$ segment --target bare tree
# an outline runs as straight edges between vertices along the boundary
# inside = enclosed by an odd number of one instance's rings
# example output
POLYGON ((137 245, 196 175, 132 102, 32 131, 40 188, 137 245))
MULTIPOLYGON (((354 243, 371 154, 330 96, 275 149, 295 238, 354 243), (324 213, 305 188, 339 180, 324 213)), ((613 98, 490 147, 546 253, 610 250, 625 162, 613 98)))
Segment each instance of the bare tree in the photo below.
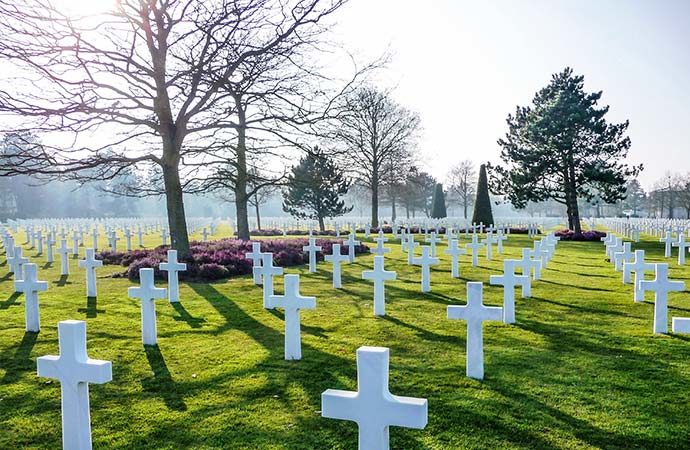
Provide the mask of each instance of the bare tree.
POLYGON ((345 111, 334 124, 330 137, 343 147, 341 155, 346 159, 342 165, 348 167, 354 178, 371 191, 371 225, 377 227, 379 220, 378 214, 380 189, 387 181, 395 178, 394 173, 401 170, 398 161, 407 160, 417 141, 420 128, 420 119, 417 114, 402 107, 394 101, 389 93, 366 87, 358 90, 346 98, 345 111))
MULTIPOLYGON (((15 68, 0 93, 0 113, 12 115, 15 126, 5 127, 4 132, 21 136, 29 132, 42 137, 38 145, 16 146, 12 165, 0 166, 0 175, 25 174, 48 177, 71 177, 84 181, 116 178, 126 167, 142 163, 158 166, 163 181, 140 195, 165 192, 172 246, 184 256, 188 255, 189 247, 182 193, 202 185, 197 182, 208 174, 210 165, 225 160, 203 143, 213 139, 219 130, 233 129, 241 112, 231 106, 236 100, 226 86, 233 80, 244 78, 243 70, 249 62, 265 55, 285 55, 284 51, 299 45, 305 35, 305 47, 318 28, 318 23, 341 7, 345 0, 119 0, 113 11, 97 16, 84 17, 68 16, 53 0, 27 0, 20 2, 0 0, 0 58, 15 68)), ((238 168, 247 167, 241 160, 242 141, 238 138, 238 168)))
POLYGON ((471 160, 464 160, 452 167, 448 175, 448 181, 449 187, 452 197, 458 200, 463 209, 464 218, 467 219, 469 206, 473 203, 476 192, 476 171, 471 160))

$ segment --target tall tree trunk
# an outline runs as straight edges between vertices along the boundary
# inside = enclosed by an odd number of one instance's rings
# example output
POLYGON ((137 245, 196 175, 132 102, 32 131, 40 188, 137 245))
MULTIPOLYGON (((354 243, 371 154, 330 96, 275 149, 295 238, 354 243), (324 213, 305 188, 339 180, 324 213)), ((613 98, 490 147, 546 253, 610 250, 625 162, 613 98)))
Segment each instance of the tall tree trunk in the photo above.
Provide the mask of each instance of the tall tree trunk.
POLYGON ((257 202, 255 204, 255 208, 257 224, 257 229, 259 230, 263 229, 261 227, 260 210, 260 206, 257 198, 257 202))
POLYGON ((248 178, 246 148, 246 116, 239 97, 234 97, 238 112, 238 121, 239 125, 237 129, 238 134, 237 141, 236 181, 234 190, 236 211, 237 229, 238 238, 242 240, 250 240, 248 217, 248 207, 247 184, 248 178))
POLYGON ((392 210, 392 214, 391 221, 394 222, 395 222, 397 218, 396 203, 396 198, 395 194, 392 194, 391 196, 392 210))
POLYGON ((569 181, 570 187, 569 191, 570 199, 569 201, 570 205, 570 214, 572 218, 572 223, 573 227, 571 229, 577 233, 581 233, 581 226, 579 212, 579 208, 577 194, 577 188, 575 178, 575 171, 574 162, 571 162, 569 169, 569 181))
POLYGON ((378 196, 379 190, 378 172, 374 169, 371 181, 371 227, 378 227, 378 206, 379 200, 378 196))
POLYGON ((463 202, 463 209, 464 219, 466 220, 468 216, 468 202, 466 198, 463 202))
POLYGON ((174 165, 164 163, 162 167, 166 196, 166 203, 171 243, 171 247, 177 251, 180 259, 190 257, 189 240, 186 223, 183 199, 183 192, 178 170, 176 164, 174 165))
POLYGON ((324 233, 325 229, 324 217, 323 217, 319 215, 318 220, 319 226, 319 230, 324 233))

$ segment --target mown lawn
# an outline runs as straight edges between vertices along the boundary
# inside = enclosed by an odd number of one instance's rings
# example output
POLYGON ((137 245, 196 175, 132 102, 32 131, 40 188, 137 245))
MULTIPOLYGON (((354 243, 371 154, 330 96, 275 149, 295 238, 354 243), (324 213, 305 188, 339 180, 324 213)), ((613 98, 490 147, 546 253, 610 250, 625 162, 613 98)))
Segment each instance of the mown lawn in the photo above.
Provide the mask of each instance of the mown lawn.
MULTIPOLYGON (((211 284, 181 284, 181 305, 157 302, 159 346, 146 348, 141 344, 139 302, 127 297, 128 280, 107 278, 116 269, 108 265, 100 271, 98 300, 86 301, 84 273, 72 260, 72 275, 60 282, 59 262, 44 268, 44 257, 33 257, 35 250, 25 252, 40 266, 40 279, 49 281, 49 291, 40 295, 42 332, 24 333, 24 300, 13 292, 3 255, 0 260, 0 448, 59 448, 61 439, 59 383, 36 376, 36 357, 57 352, 57 321, 68 319, 86 319, 89 356, 113 362, 113 382, 90 386, 94 448, 176 449, 189 448, 260 449, 353 449, 358 444, 355 423, 320 418, 320 393, 329 388, 356 390, 355 350, 364 344, 391 348, 390 389, 395 394, 429 399, 429 422, 426 430, 391 429, 391 449, 602 448, 674 449, 690 447, 690 339, 680 335, 652 336, 653 305, 651 294, 643 305, 632 303, 632 290, 604 259, 602 243, 561 243, 542 281, 534 283, 532 299, 517 299, 516 325, 485 324, 486 379, 482 382, 465 378, 465 324, 446 319, 446 305, 464 303, 466 281, 485 281, 485 304, 501 305, 502 289, 488 286, 489 275, 499 273, 503 258, 517 258, 522 247, 532 245, 528 237, 511 235, 502 254, 471 269, 468 256, 461 258, 462 279, 451 279, 448 257, 432 270, 432 293, 420 294, 419 268, 408 266, 398 244, 389 244, 394 250, 387 258, 387 269, 398 271, 398 280, 387 285, 387 317, 373 318, 373 286, 359 277, 373 263, 371 255, 359 257, 354 264, 344 266, 342 290, 331 288, 329 265, 320 262, 317 274, 308 274, 305 266, 285 271, 302 274, 302 294, 317 296, 317 310, 302 312, 303 360, 289 363, 283 360, 283 312, 263 310, 260 289, 247 277, 211 284)), ((690 316, 689 294, 671 294, 669 316, 690 316)), ((663 247, 650 238, 632 248, 645 248, 652 260, 663 260, 663 247)), ((670 259, 672 278, 690 281, 690 268, 679 267, 670 259)), ((147 245, 158 245, 160 237, 148 236, 147 245)), ((276 280, 277 292, 281 292, 282 280, 276 280)))

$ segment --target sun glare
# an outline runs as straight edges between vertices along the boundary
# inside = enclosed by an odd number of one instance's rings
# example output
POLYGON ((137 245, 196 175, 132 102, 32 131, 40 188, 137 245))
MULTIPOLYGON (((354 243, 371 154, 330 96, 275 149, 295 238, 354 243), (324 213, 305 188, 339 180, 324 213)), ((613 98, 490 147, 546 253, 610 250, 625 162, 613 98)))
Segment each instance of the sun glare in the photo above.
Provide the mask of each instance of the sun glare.
POLYGON ((56 7, 68 14, 73 15, 87 16, 102 13, 112 9, 115 3, 115 0, 53 0, 56 7))

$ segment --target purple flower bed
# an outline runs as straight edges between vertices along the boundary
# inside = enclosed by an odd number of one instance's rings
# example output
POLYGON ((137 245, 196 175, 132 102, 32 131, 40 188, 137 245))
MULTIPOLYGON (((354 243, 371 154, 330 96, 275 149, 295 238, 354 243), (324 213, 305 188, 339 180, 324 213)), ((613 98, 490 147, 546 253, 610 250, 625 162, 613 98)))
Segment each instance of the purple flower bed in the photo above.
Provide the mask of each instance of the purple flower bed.
POLYGON ((555 233, 555 236, 559 237, 563 241, 600 241, 600 239, 607 236, 607 233, 599 231, 594 230, 577 233, 572 230, 566 230, 562 230, 555 233))
MULTIPOLYGON (((261 236, 265 237, 276 236, 283 236, 283 231, 279 229, 269 229, 255 230, 257 229, 249 231, 251 236, 261 236)), ((292 236, 305 236, 309 234, 308 230, 302 230, 292 229, 286 231, 286 234, 292 236)), ((336 236, 336 232, 333 230, 326 230, 322 231, 314 230, 312 235, 325 236, 336 236)), ((340 235, 348 235, 349 231, 345 230, 341 230, 340 235)))
MULTIPOLYGON (((200 281, 211 281, 241 275, 252 274, 252 261, 245 258, 245 254, 252 252, 252 242, 233 239, 223 239, 215 242, 191 242, 191 257, 186 261, 187 271, 178 273, 181 280, 200 281)), ((163 280, 167 278, 167 273, 159 269, 160 262, 166 262, 168 246, 160 246, 150 250, 137 250, 130 252, 114 252, 109 250, 101 252, 96 256, 108 265, 120 265, 127 268, 124 272, 115 276, 127 277, 131 280, 138 280, 140 268, 154 268, 155 278, 163 280)), ((308 263, 308 255, 301 247, 308 245, 308 239, 261 240, 261 251, 273 253, 273 261, 276 266, 289 267, 308 263)), ((339 240, 317 240, 317 245, 322 246, 322 252, 317 253, 317 260, 323 260, 324 254, 331 254, 333 243, 343 243, 339 240)), ((355 254, 369 253, 369 248, 364 245, 359 245, 355 247, 355 254)), ((347 254, 347 247, 341 246, 341 254, 347 254)))

